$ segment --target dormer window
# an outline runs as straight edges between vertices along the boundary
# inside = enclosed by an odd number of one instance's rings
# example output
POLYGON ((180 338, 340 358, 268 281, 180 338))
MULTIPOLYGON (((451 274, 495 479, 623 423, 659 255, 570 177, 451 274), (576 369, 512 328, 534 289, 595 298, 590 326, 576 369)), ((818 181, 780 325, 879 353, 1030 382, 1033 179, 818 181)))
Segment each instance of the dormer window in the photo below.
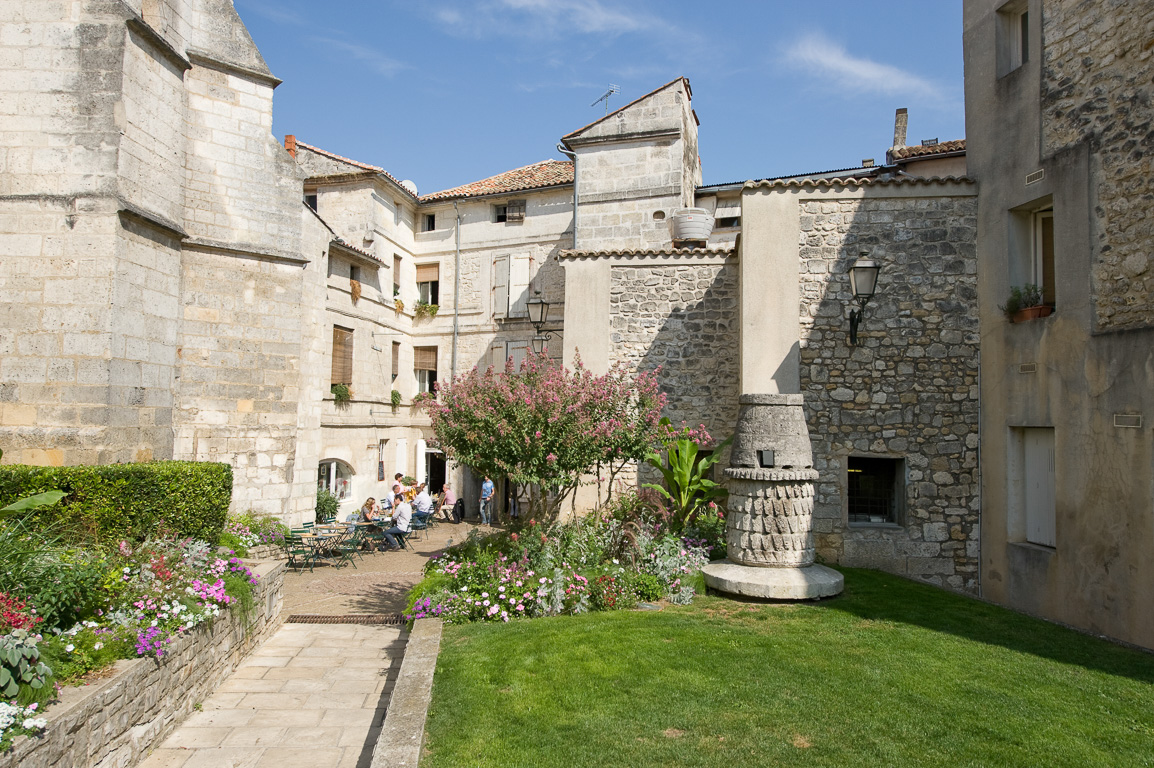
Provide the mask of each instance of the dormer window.
POLYGON ((494 206, 494 221, 497 223, 520 223, 524 221, 526 210, 526 201, 522 200, 516 200, 494 206))

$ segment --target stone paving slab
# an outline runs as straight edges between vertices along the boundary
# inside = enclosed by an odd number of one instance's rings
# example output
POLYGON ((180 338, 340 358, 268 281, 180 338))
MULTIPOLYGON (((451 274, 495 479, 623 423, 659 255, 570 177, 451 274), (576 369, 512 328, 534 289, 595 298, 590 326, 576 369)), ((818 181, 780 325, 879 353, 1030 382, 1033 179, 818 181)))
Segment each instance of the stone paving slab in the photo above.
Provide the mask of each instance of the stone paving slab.
POLYGON ((311 625, 285 625, 207 700, 151 755, 140 764, 140 768, 294 768, 355 768, 369 765, 404 651, 406 632, 397 626, 311 625))

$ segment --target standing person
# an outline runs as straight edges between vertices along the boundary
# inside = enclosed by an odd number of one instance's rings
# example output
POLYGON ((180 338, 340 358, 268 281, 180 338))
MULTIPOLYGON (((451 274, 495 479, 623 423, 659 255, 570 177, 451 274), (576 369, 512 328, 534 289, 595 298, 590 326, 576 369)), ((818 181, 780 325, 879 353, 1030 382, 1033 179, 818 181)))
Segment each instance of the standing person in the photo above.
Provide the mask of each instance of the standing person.
POLYGON ((393 518, 393 526, 384 532, 384 535, 388 541, 390 550, 398 550, 402 548, 396 538, 396 534, 407 534, 411 531, 410 522, 412 513, 412 509, 410 505, 399 497, 394 509, 393 518))
POLYGON ((399 472, 394 475, 394 482, 396 486, 400 486, 402 493, 406 492, 409 488, 403 484, 404 474, 399 472))
POLYGON ((494 485, 490 478, 486 475, 481 487, 480 503, 481 525, 490 526, 492 500, 494 492, 494 485))

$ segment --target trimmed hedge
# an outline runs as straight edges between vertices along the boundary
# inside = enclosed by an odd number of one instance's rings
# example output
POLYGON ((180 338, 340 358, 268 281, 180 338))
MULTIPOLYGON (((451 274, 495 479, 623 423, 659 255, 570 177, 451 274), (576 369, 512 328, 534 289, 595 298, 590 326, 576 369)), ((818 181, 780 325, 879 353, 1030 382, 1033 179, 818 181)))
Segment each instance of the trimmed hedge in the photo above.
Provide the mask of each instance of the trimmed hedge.
POLYGON ((141 541, 162 532, 195 537, 215 544, 226 524, 233 483, 232 467, 222 463, 171 461, 93 466, 47 467, 21 465, 0 465, 0 508, 24 497, 55 489, 66 492, 67 496, 54 507, 34 513, 30 520, 41 527, 62 530, 69 537, 109 543, 121 540, 141 541))

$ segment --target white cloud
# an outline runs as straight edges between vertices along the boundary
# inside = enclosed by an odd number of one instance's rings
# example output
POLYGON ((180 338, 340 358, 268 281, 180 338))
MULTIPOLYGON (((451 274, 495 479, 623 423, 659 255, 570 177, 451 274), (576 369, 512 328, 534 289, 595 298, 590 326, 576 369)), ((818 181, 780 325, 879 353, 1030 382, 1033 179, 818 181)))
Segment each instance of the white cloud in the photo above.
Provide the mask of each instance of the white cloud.
POLYGON ((375 49, 362 45, 331 37, 313 37, 312 42, 344 52, 351 58, 364 64, 382 76, 391 77, 400 71, 411 68, 411 65, 396 60, 384 55, 375 49))
POLYGON ((806 71, 825 81, 839 90, 857 93, 911 96, 939 100, 944 96, 941 88, 929 80, 891 65, 853 56, 841 45, 820 34, 811 34, 797 41, 785 51, 785 60, 793 68, 806 71))
POLYGON ((474 37, 503 36, 537 39, 550 39, 574 34, 614 36, 629 33, 641 33, 662 35, 679 34, 679 30, 664 19, 646 12, 629 3, 606 3, 599 0, 487 0, 473 5, 465 6, 457 4, 439 7, 433 11, 433 17, 452 33, 474 37))

